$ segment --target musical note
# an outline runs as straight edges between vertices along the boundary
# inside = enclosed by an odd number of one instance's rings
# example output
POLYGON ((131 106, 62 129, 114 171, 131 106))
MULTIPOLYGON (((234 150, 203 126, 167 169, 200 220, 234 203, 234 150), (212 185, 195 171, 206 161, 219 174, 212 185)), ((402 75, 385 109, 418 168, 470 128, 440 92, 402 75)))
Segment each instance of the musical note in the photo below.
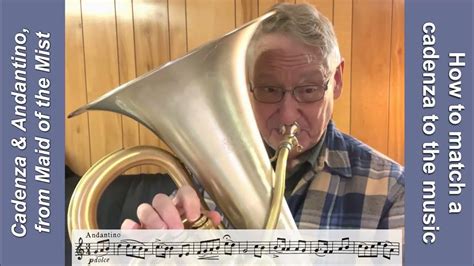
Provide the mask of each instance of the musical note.
POLYGON ((123 243, 118 243, 115 247, 114 251, 114 255, 118 255, 121 254, 122 244, 123 243))
POLYGON ((162 258, 166 258, 168 256, 166 255, 171 256, 171 251, 175 248, 169 246, 165 243, 161 243, 161 242, 159 243, 154 245, 154 250, 153 248, 156 257, 162 258))
POLYGON ((189 256, 191 249, 191 245, 189 244, 185 244, 181 246, 181 251, 178 255, 179 257, 183 257, 183 255, 185 256, 189 256))
POLYGON ((108 239, 104 239, 106 240, 97 241, 96 244, 96 248, 93 253, 98 256, 102 256, 107 255, 110 248, 110 240, 108 239))
MULTIPOLYGON (((242 254, 246 254, 248 251, 248 241, 246 241, 242 243, 245 243, 245 247, 242 248, 242 254)), ((239 250, 240 248, 240 242, 239 244, 239 250)))
POLYGON ((288 251, 290 248, 285 238, 279 238, 278 236, 276 243, 277 244, 273 246, 274 251, 281 252, 288 251))
POLYGON ((298 240, 298 244, 296 248, 295 249, 296 252, 301 251, 301 253, 305 253, 306 251, 306 246, 307 242, 303 240, 298 240))
POLYGON ((198 259, 217 259, 214 253, 215 251, 218 255, 217 251, 219 251, 220 247, 220 239, 218 238, 214 238, 216 239, 211 239, 203 241, 200 241, 200 247, 196 254, 200 255, 198 259))
POLYGON ((139 241, 133 240, 129 240, 126 242, 128 242, 125 246, 125 255, 129 257, 137 258, 141 259, 145 259, 145 253, 148 252, 148 248, 145 248, 143 243, 139 241))
POLYGON ((233 254, 233 250, 236 244, 235 243, 228 234, 227 234, 223 236, 224 246, 224 254, 227 255, 231 255, 233 254))
POLYGON ((378 255, 376 251, 376 249, 374 253, 375 245, 376 244, 368 244, 364 242, 361 242, 358 246, 357 251, 358 257, 368 257, 366 258, 373 257, 377 257, 378 255))
POLYGON ((350 242, 348 237, 344 238, 342 238, 341 241, 339 248, 338 246, 338 251, 348 250, 350 247, 350 242))
POLYGON ((317 256, 323 257, 328 254, 332 254, 333 252, 333 243, 332 241, 330 242, 326 240, 318 240, 317 243, 318 243, 316 249, 315 247, 314 251, 317 256))
POLYGON ((254 257, 256 257, 261 258, 262 256, 263 250, 265 249, 265 245, 256 244, 254 247, 254 257))
POLYGON ((391 242, 389 241, 385 241, 385 242, 383 246, 383 257, 390 260, 391 258, 392 251, 393 253, 395 249, 393 247, 391 242), (390 247, 389 245, 390 243, 390 247))
POLYGON ((282 238, 278 237, 276 242, 274 246, 273 244, 273 257, 275 258, 280 257, 276 254, 281 254, 286 252, 290 250, 291 243, 288 243, 285 238, 282 238))

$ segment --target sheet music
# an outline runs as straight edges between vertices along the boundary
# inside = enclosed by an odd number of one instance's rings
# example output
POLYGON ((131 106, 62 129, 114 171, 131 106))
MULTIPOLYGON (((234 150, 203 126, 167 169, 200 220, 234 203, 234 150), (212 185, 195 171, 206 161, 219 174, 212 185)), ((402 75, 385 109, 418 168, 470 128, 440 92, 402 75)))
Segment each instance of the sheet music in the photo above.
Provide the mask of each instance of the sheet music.
POLYGON ((306 264, 323 263, 327 265, 331 264, 402 265, 401 230, 301 230, 297 231, 279 230, 129 230, 98 230, 86 231, 78 230, 73 233, 73 264, 78 265, 85 264, 89 265, 100 264, 127 264, 144 265, 160 263, 181 265, 186 264, 198 264, 202 265, 213 264, 259 264, 266 263, 286 265, 291 264, 306 264))

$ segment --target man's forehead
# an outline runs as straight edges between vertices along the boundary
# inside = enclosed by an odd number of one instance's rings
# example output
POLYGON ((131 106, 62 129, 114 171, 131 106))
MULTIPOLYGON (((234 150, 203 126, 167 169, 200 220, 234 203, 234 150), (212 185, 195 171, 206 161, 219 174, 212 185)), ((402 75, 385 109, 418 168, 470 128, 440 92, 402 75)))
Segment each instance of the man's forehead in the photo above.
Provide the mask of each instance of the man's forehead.
POLYGON ((307 66, 309 67, 314 66, 318 67, 322 65, 321 60, 313 53, 287 53, 289 52, 284 50, 278 49, 274 49, 270 50, 266 50, 257 54, 256 64, 265 64, 270 66, 274 65, 284 67, 296 67, 307 66))
POLYGON ((283 67, 295 67, 308 65, 319 66, 323 65, 323 59, 322 61, 320 50, 314 47, 308 45, 291 37, 286 36, 282 34, 268 34, 261 37, 257 42, 255 46, 255 63, 260 64, 279 65, 283 67))

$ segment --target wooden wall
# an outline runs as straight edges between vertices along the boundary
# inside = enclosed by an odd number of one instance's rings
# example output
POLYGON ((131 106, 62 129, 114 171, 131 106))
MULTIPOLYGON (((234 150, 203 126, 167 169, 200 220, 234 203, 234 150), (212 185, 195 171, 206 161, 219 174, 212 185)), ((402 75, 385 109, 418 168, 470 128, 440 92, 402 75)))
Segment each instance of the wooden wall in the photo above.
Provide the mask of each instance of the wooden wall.
MULTIPOLYGON (((81 0, 66 0, 66 114, 96 98, 119 85, 180 56, 206 42, 222 35, 265 12, 277 0, 81 0)), ((403 164, 404 160, 404 0, 291 0, 286 2, 308 2, 316 6, 333 22, 339 40, 341 52, 345 60, 344 87, 343 95, 336 102, 334 118, 338 127, 358 138, 403 164)), ((154 135, 131 119, 112 113, 94 111, 66 120, 66 163, 77 173, 82 175, 91 165, 104 155, 120 148, 146 144, 166 147, 154 135)), ((132 171, 154 172, 161 170, 144 167, 132 171)))

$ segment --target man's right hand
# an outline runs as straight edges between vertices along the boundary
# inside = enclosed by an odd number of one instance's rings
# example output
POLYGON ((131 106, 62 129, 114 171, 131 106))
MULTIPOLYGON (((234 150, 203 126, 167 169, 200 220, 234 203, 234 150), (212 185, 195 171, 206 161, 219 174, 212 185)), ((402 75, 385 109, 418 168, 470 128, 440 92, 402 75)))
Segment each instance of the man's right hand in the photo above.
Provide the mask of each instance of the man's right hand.
MULTIPOLYGON (((184 186, 179 189, 174 197, 163 194, 156 194, 154 197, 151 205, 147 203, 142 203, 137 209, 138 223, 130 219, 125 219, 121 226, 121 229, 184 229, 182 221, 182 217, 192 222, 197 220, 201 214, 201 206, 199 197, 193 188, 189 186, 184 186)), ((211 219, 215 225, 219 224, 221 221, 221 217, 219 213, 215 211, 210 211, 205 214, 211 219)))

